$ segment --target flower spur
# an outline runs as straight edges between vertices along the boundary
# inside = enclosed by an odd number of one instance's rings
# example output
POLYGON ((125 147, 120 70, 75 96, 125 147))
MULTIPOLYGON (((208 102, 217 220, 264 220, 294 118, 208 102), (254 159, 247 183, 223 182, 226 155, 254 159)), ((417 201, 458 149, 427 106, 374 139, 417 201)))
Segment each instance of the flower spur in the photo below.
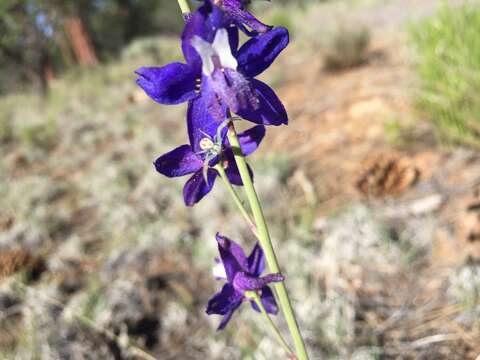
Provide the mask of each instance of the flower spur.
MULTIPOLYGON (((273 27, 267 25, 263 23, 253 16, 250 12, 246 10, 245 6, 246 0, 213 0, 213 3, 217 6, 223 9, 236 25, 245 33, 250 36, 255 35, 269 31, 273 27), (246 26, 250 28, 253 31, 249 31, 246 26)), ((212 0, 205 0, 208 2, 212 0)))

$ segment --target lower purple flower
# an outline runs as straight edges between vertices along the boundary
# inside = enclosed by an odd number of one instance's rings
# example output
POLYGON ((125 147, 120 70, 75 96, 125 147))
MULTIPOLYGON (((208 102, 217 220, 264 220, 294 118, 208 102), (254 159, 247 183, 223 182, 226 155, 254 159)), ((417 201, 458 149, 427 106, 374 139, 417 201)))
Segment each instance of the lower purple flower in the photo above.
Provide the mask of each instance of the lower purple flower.
POLYGON ((257 311, 260 311, 256 303, 245 296, 245 291, 255 291, 260 293, 261 300, 267 312, 271 314, 277 314, 278 308, 273 293, 268 284, 274 282, 280 282, 284 280, 283 276, 279 274, 270 274, 262 277, 260 276, 265 268, 265 260, 263 251, 258 243, 257 243, 248 258, 241 247, 235 242, 217 233, 216 237, 221 260, 214 269, 214 275, 218 278, 225 278, 227 282, 220 291, 209 300, 206 311, 208 315, 215 314, 224 316, 219 325, 217 330, 221 330, 227 325, 233 314, 239 307, 243 301, 250 301, 252 308, 257 311))

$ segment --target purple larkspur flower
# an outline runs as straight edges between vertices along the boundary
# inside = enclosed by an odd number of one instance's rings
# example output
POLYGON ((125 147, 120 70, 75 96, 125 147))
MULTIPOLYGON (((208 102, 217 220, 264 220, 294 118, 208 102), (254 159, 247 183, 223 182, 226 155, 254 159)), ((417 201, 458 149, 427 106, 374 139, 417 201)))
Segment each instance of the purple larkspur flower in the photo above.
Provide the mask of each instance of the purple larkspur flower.
POLYGON ((216 238, 221 260, 214 269, 214 274, 216 278, 223 278, 227 280, 222 289, 209 300, 206 311, 210 315, 212 314, 223 315, 223 318, 218 327, 218 331, 222 329, 227 325, 233 314, 239 307, 243 301, 250 301, 252 308, 259 312, 260 310, 255 302, 245 296, 245 291, 252 291, 259 292, 262 303, 269 314, 277 314, 278 308, 273 293, 268 284, 274 282, 280 282, 284 280, 283 276, 279 274, 270 274, 262 277, 261 275, 265 268, 265 260, 263 251, 258 243, 257 243, 248 258, 239 244, 217 233, 216 238))
POLYGON ((237 26, 244 32, 248 35, 255 35, 259 33, 263 33, 271 29, 272 27, 265 24, 260 21, 247 10, 245 6, 247 2, 244 0, 206 0, 206 2, 212 1, 217 6, 223 9, 237 26), (249 31, 245 26, 246 26, 253 31, 249 31))
POLYGON ((226 14, 217 6, 207 3, 193 13, 182 34, 182 48, 187 64, 177 62, 161 67, 141 67, 135 71, 138 75, 137 84, 155 101, 162 104, 177 104, 188 101, 187 121, 205 124, 214 121, 218 127, 232 112, 247 120, 264 125, 279 125, 288 123, 288 117, 283 105, 274 92, 267 84, 253 78, 268 68, 289 42, 288 30, 281 27, 275 28, 263 34, 251 38, 238 49, 238 30, 231 22, 226 14), (201 119, 191 120, 192 116, 201 116, 201 119))
MULTIPOLYGON (((156 170, 167 177, 178 177, 193 174, 185 184, 183 191, 184 201, 187 206, 192 206, 197 203, 212 190, 213 186, 218 175, 217 169, 211 168, 220 162, 225 169, 225 173, 232 184, 240 186, 243 185, 234 157, 233 151, 223 133, 221 149, 217 149, 219 153, 212 157, 208 157, 209 151, 215 146, 216 128, 212 126, 209 128, 204 128, 193 126, 189 128, 190 140, 190 144, 182 145, 167 153, 159 157, 154 163, 156 170), (204 174, 204 167, 206 161, 208 164, 208 168, 204 174)), ((238 135, 241 150, 244 156, 248 156, 257 149, 265 134, 265 130, 264 126, 258 125, 238 135)), ((249 168, 251 176, 253 174, 249 168)))

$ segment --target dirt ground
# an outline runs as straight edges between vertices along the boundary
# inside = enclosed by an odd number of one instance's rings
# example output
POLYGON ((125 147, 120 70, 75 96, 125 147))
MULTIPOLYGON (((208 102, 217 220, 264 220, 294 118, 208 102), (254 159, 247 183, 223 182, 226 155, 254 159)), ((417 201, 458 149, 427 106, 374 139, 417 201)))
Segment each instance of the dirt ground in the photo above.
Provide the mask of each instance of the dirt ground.
MULTIPOLYGON (((257 159, 266 162, 270 153, 287 157, 290 167, 286 181, 275 164, 264 170, 254 162, 257 189, 263 201, 273 237, 283 259, 299 317, 314 359, 480 359, 480 324, 451 291, 480 278, 472 269, 480 269, 480 155, 472 149, 440 145, 428 120, 414 105, 417 80, 411 67, 414 56, 407 43, 406 24, 433 12, 439 0, 388 0, 349 7, 336 4, 316 5, 298 16, 303 26, 293 30, 293 42, 270 70, 268 80, 286 106, 290 119, 289 127, 271 128, 257 159), (372 37, 364 63, 346 70, 328 71, 324 64, 325 49, 314 40, 337 23, 369 27, 372 37), (368 356, 361 356, 363 348, 368 348, 368 356)), ((34 152, 19 140, 5 147, 5 172, 0 174, 11 209, 0 209, 0 244, 11 250, 0 255, 0 310, 0 349, 13 349, 14 359, 46 358, 80 358, 141 359, 132 343, 162 359, 268 359, 278 350, 273 342, 262 341, 263 331, 255 327, 254 315, 245 310, 225 334, 214 333, 218 321, 204 315, 204 305, 217 285, 209 274, 215 252, 214 233, 222 230, 249 245, 254 243, 221 186, 194 209, 185 209, 180 197, 183 182, 164 178, 155 173, 151 164, 155 157, 184 141, 183 108, 154 105, 134 84, 132 63, 119 63, 70 87, 69 82, 56 103, 60 110, 16 111, 18 123, 53 113, 58 115, 59 136, 51 149, 34 152), (20 289, 15 278, 26 267, 20 289)))
MULTIPOLYGON (((318 198, 320 215, 334 212, 353 200, 365 200, 375 202, 379 204, 393 202, 397 204, 436 194, 442 198, 441 204, 430 210, 440 210, 451 218, 460 213, 460 208, 473 210, 468 203, 478 201, 477 188, 480 184, 480 159, 474 151, 461 148, 448 148, 437 141, 433 128, 426 117, 414 107, 416 80, 412 67, 412 49, 407 46, 406 23, 432 13, 439 1, 389 1, 381 4, 355 9, 344 20, 367 26, 373 35, 365 63, 353 68, 339 71, 327 71, 324 66, 322 48, 308 58, 296 56, 295 45, 288 49, 281 66, 287 77, 285 84, 279 90, 280 96, 289 110, 290 124, 288 131, 277 131, 270 144, 274 149, 290 154, 314 186, 318 198)), ((335 6, 325 5, 325 9, 308 15, 315 19, 318 14, 335 12, 335 6)))
MULTIPOLYGON (((390 1, 385 4, 363 7, 344 16, 343 20, 368 26, 373 35, 366 63, 350 69, 332 72, 324 69, 322 49, 308 58, 295 58, 295 47, 289 49, 290 55, 284 62, 288 79, 279 92, 290 112, 290 131, 279 131, 271 143, 273 149, 290 153, 305 181, 315 189, 318 213, 317 225, 321 231, 324 216, 340 210, 353 201, 367 202, 385 221, 407 217, 431 216, 435 218, 434 241, 429 252, 406 273, 389 278, 395 289, 385 296, 399 302, 407 309, 397 325, 412 336, 417 337, 427 328, 439 323, 459 335, 452 339, 472 349, 457 358, 475 358, 480 352, 478 333, 468 331, 450 321, 458 309, 445 307, 445 280, 452 267, 469 261, 480 262, 480 155, 472 150, 446 147, 437 141, 434 130, 425 117, 414 106, 416 81, 412 68, 412 51, 407 45, 406 24, 432 12, 439 1, 390 1)), ((425 337, 425 343, 449 341, 448 337, 425 337)), ((330 19, 319 20, 320 12, 308 15, 321 23, 328 23, 330 19)), ((388 326, 388 321, 376 320, 380 327, 388 326)))

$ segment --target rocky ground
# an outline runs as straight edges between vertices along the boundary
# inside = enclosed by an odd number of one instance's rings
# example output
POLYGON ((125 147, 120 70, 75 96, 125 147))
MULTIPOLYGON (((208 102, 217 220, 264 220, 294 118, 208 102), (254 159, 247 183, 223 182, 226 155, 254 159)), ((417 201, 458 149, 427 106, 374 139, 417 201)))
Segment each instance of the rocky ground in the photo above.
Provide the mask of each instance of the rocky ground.
MULTIPOLYGON (((405 22, 431 13, 436 1, 385 1, 350 6, 326 4, 290 13, 294 43, 271 70, 267 81, 275 86, 290 112, 291 126, 271 130, 261 151, 251 158, 259 191, 306 339, 313 359, 475 359, 480 353, 480 304, 480 157, 472 149, 440 147, 429 124, 412 106, 416 83, 410 67, 412 54, 406 45, 405 22), (325 67, 325 40, 338 25, 331 18, 349 26, 368 26, 372 41, 362 63, 348 70, 328 71, 325 67)), ((214 237, 217 230, 252 247, 254 242, 219 181, 213 194, 192 209, 185 209, 181 200, 182 180, 165 179, 154 172, 151 164, 156 156, 185 141, 183 120, 184 107, 161 107, 147 100, 134 84, 132 70, 141 65, 167 62, 180 56, 177 40, 164 38, 134 43, 117 63, 90 71, 71 74, 55 82, 47 101, 32 95, 13 95, 0 100, 0 200, 0 354, 7 359, 281 359, 283 355, 272 340, 263 336, 265 328, 246 306, 223 334, 214 332, 219 318, 208 318, 204 312, 205 303, 219 285, 210 273, 216 251, 214 237)))

